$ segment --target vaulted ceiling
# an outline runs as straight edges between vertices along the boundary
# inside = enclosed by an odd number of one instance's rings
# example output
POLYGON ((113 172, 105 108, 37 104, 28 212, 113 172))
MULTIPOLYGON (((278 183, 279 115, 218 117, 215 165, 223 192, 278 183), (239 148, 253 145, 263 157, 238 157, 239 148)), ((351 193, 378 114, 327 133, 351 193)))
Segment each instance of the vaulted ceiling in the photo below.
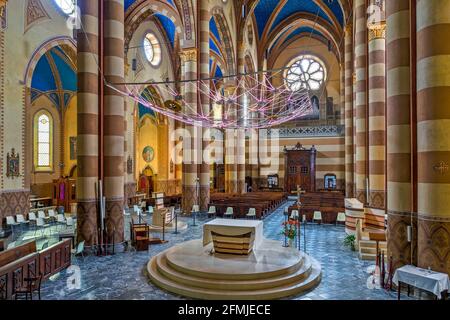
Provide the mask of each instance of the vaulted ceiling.
MULTIPOLYGON (((243 5, 245 5, 247 16, 241 25, 243 28, 249 19, 253 20, 258 46, 259 57, 257 61, 260 61, 267 49, 276 53, 280 51, 298 38, 307 36, 316 38, 329 45, 338 56, 342 45, 343 30, 350 15, 353 0, 234 0, 235 11, 239 13, 243 5)), ((223 62, 227 59, 217 22, 213 17, 210 22, 210 47, 213 60, 219 59, 223 62)), ((175 23, 167 16, 160 13, 154 13, 154 18, 161 28, 172 48, 174 49, 177 35, 175 23)), ((125 0, 125 11, 130 11, 147 0, 125 0)), ((155 0, 155 2, 163 3, 179 13, 179 3, 175 0, 155 0)), ((238 14, 236 20, 239 24, 240 15, 238 14)), ((215 67, 216 63, 211 65, 215 67)))

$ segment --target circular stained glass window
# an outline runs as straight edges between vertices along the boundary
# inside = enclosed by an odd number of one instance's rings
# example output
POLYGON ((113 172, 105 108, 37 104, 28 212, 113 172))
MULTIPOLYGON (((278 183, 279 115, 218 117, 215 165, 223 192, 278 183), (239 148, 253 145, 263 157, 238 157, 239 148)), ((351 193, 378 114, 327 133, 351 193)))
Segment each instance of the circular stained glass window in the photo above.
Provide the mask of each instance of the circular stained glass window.
POLYGON ((295 59, 287 71, 285 75, 285 82, 289 89, 293 91, 297 91, 303 88, 310 90, 319 90, 321 86, 326 78, 326 71, 323 65, 317 58, 310 56, 300 56, 299 58, 295 59))
POLYGON ((74 13, 75 11, 75 6, 76 0, 54 0, 55 2, 58 6, 66 15, 70 15, 74 13))
POLYGON ((146 58, 150 63, 154 66, 158 65, 161 61, 161 47, 159 42, 155 35, 152 33, 147 33, 147 35, 145 36, 143 45, 146 58))

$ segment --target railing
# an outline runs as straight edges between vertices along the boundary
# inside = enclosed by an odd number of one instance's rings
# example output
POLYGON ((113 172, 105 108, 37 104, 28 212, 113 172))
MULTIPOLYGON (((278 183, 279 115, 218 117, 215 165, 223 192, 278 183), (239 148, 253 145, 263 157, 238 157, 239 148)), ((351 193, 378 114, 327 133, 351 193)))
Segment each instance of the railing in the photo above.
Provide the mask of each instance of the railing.
POLYGON ((343 125, 323 125, 321 126, 307 126, 301 127, 281 128, 267 129, 267 134, 268 138, 274 136, 274 137, 278 135, 279 138, 291 138, 314 137, 340 137, 345 135, 345 130, 343 125))

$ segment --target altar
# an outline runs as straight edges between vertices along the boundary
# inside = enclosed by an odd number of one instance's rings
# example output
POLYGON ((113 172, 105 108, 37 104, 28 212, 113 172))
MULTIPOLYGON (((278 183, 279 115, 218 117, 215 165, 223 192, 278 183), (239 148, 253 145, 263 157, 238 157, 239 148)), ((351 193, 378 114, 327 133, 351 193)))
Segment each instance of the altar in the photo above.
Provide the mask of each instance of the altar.
POLYGON ((255 249, 259 247, 263 241, 263 222, 254 220, 226 219, 215 219, 203 225, 203 246, 205 246, 212 241, 212 232, 227 236, 238 236, 247 233, 252 233, 253 243, 254 243, 253 248, 255 249))
POLYGON ((286 297, 309 291, 321 282, 321 267, 319 262, 312 257, 292 247, 284 247, 281 240, 271 240, 263 237, 263 221, 231 219, 216 219, 204 224, 202 238, 179 243, 159 253, 151 258, 147 265, 147 274, 152 283, 170 292, 191 298, 204 299, 242 300, 277 299, 286 297))

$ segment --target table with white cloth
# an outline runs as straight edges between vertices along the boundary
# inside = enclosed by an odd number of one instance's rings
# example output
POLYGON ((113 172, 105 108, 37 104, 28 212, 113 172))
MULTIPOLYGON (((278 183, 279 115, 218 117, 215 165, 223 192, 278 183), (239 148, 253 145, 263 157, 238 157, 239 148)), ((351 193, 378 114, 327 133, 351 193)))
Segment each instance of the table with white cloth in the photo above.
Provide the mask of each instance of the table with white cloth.
POLYGON ((393 283, 397 285, 398 289, 398 299, 400 299, 401 284, 405 284, 408 285, 408 296, 409 294, 409 285, 432 293, 438 298, 445 297, 448 292, 450 285, 450 280, 448 274, 436 272, 434 271, 416 267, 411 265, 405 265, 395 271, 393 278, 393 283))
POLYGON ((228 219, 215 219, 203 225, 203 246, 205 246, 211 242, 212 238, 211 231, 221 234, 230 236, 243 235, 241 234, 252 232, 254 239, 254 243, 253 248, 256 249, 260 246, 263 241, 263 222, 261 221, 250 220, 228 219))

